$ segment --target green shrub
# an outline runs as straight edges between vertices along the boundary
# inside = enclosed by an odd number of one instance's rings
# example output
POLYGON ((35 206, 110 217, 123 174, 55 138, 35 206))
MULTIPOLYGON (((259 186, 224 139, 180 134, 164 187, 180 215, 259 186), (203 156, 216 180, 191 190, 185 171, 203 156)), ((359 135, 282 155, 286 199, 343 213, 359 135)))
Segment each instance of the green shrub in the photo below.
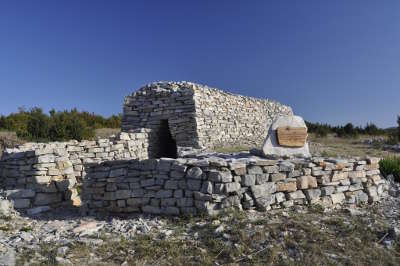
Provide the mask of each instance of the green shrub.
POLYGON ((48 138, 49 118, 46 114, 44 114, 41 108, 33 108, 30 112, 30 113, 27 125, 27 130, 28 136, 26 136, 30 139, 39 140, 46 139, 48 138))
POLYGON ((400 182, 400 157, 391 157, 383 159, 379 162, 380 172, 386 177, 391 174, 394 176, 394 180, 397 182, 400 182))
POLYGON ((76 108, 71 110, 59 111, 51 110, 49 115, 44 113, 41 108, 35 107, 28 111, 23 108, 20 108, 18 113, 13 113, 7 116, 0 116, 0 130, 13 131, 22 139, 33 141, 60 141, 74 139, 78 140, 87 139, 92 139, 95 135, 95 130, 101 128, 121 128, 121 115, 114 115, 108 118, 88 112, 79 112, 76 108))

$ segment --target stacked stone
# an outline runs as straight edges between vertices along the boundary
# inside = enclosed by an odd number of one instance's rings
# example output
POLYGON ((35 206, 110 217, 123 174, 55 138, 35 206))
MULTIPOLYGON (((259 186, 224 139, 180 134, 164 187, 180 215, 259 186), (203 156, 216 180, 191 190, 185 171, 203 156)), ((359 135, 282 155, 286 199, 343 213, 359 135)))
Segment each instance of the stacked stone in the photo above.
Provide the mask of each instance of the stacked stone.
MULTIPOLYGON (((131 95, 126 97, 123 109, 122 126, 122 131, 128 131, 140 128, 148 128, 152 129, 153 134, 157 136, 162 120, 167 120, 171 134, 178 146, 185 147, 198 147, 198 139, 196 130, 195 111, 195 105, 193 97, 194 92, 191 85, 185 83, 165 82, 159 82, 147 85, 131 95)), ((159 145, 155 142, 155 146, 159 145)))
POLYGON ((267 129, 277 115, 293 115, 292 109, 277 102, 264 99, 260 99, 233 94, 204 86, 197 85, 193 85, 194 91, 194 97, 196 105, 196 119, 199 142, 201 146, 211 148, 227 146, 261 146, 267 134, 267 129))
POLYGON ((108 162, 98 165, 93 165, 88 168, 83 189, 83 198, 90 210, 95 211, 120 212, 138 212, 175 215, 182 214, 196 214, 202 212, 213 214, 228 208, 269 210, 271 208, 283 208, 295 205, 320 204, 326 206, 340 206, 344 204, 356 204, 371 203, 380 199, 387 187, 386 181, 381 178, 378 168, 378 159, 370 158, 366 160, 354 159, 344 160, 320 158, 282 161, 276 160, 267 160, 256 157, 237 159, 226 159, 214 157, 207 158, 177 159, 152 159, 140 161, 136 160, 121 162, 108 162))
POLYGON ((144 159, 148 158, 149 154, 148 131, 144 130, 139 130, 134 133, 121 133, 116 138, 108 139, 100 139, 96 141, 84 141, 80 142, 76 141, 44 143, 28 143, 13 149, 6 149, 4 152, 0 161, 0 184, 8 197, 13 200, 15 209, 24 209, 37 206, 52 205, 56 205, 65 202, 71 203, 71 201, 79 202, 77 187, 85 174, 85 165, 91 163, 98 163, 111 160, 144 159))
POLYGON ((139 128, 151 128, 156 136, 162 120, 167 120, 173 137, 179 147, 208 148, 237 145, 255 145, 260 146, 266 135, 267 125, 278 115, 292 115, 293 113, 290 107, 272 101, 241 96, 189 82, 157 82, 145 86, 126 98, 124 108, 122 122, 122 131, 128 131, 139 128))

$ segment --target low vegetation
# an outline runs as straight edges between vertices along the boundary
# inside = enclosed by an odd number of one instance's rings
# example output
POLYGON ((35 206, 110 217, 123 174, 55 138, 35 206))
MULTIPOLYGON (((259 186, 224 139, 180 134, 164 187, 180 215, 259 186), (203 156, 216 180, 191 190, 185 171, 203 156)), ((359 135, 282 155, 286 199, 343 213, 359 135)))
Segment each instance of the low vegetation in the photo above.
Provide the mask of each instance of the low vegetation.
MULTIPOLYGON (((367 123, 366 127, 355 126, 351 123, 348 123, 344 126, 333 126, 326 124, 306 122, 308 129, 309 133, 313 133, 319 137, 325 137, 329 134, 334 134, 339 137, 355 138, 361 135, 378 136, 390 135, 393 132, 390 130, 378 128, 375 124, 371 123, 367 123)), ((400 119, 398 122, 400 123, 400 119)), ((397 137, 398 135, 396 131, 397 137)))
POLYGON ((400 182, 400 157, 389 157, 381 160, 379 164, 381 173, 385 176, 392 175, 393 175, 395 181, 400 182))
POLYGON ((78 140, 87 139, 92 139, 95 135, 95 130, 101 128, 121 128, 121 116, 114 115, 108 118, 105 118, 99 115, 83 111, 82 113, 76 109, 61 111, 56 111, 53 109, 47 114, 40 108, 36 107, 29 110, 26 110, 21 107, 17 113, 13 113, 7 116, 0 116, 0 131, 8 131, 15 132, 18 137, 25 140, 34 141, 58 141, 74 139, 78 140))
MULTIPOLYGON (((266 265, 399 265, 400 259, 398 255, 400 251, 399 240, 388 237, 390 229, 385 221, 371 211, 362 215, 354 216, 347 212, 343 211, 324 212, 322 208, 311 207, 306 210, 291 210, 280 212, 276 214, 266 213, 251 214, 235 211, 214 217, 209 216, 205 217, 171 218, 169 224, 172 234, 165 236, 153 232, 130 239, 101 234, 96 237, 101 239, 101 245, 93 245, 82 242, 72 243, 65 257, 75 265, 100 264, 100 260, 108 265, 266 265), (383 242, 390 238, 390 242, 383 242)), ((40 252, 43 259, 42 264, 53 265, 57 260, 57 250, 59 244, 42 244, 40 252)), ((18 258, 18 265, 23 265, 32 262, 33 253, 28 251, 18 258)))

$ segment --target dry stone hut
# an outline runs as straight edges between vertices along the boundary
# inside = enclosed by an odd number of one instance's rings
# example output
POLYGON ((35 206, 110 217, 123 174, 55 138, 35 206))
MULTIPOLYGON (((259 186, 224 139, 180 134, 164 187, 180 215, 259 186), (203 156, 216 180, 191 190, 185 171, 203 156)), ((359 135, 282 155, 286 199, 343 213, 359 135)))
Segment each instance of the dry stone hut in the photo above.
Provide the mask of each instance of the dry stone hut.
POLYGON ((29 215, 67 205, 82 206, 90 212, 140 212, 158 214, 196 214, 202 212, 213 214, 232 207, 243 209, 257 208, 262 210, 318 203, 326 205, 359 204, 378 201, 388 189, 387 183, 381 177, 377 158, 360 159, 302 158, 268 160, 245 153, 233 156, 212 154, 173 159, 177 154, 178 147, 207 148, 236 145, 261 145, 267 133, 267 128, 277 115, 292 115, 291 108, 275 102, 235 95, 189 82, 159 82, 145 86, 126 98, 123 115, 122 132, 117 136, 107 139, 45 143, 27 143, 13 149, 6 149, 0 159, 0 197, 4 196, 13 202, 15 208, 24 211, 29 215))
POLYGON ((122 131, 129 131, 141 128, 151 129, 151 150, 153 154, 149 157, 176 157, 176 147, 210 148, 240 145, 261 145, 265 138, 268 125, 278 115, 293 115, 291 108, 274 101, 259 99, 237 95, 194 83, 186 82, 156 82, 143 87, 126 98, 123 110, 122 131))

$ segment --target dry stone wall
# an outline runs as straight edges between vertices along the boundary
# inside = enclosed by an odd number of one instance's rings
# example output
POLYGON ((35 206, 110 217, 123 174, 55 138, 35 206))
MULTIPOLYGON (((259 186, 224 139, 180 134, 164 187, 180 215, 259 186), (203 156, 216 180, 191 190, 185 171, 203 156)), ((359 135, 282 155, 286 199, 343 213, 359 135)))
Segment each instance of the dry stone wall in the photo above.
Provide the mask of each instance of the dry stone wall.
POLYGON ((195 113, 195 106, 193 96, 194 92, 192 86, 188 83, 160 82, 147 85, 131 95, 126 97, 123 110, 122 125, 122 131, 127 131, 140 128, 147 128, 152 129, 152 133, 155 137, 155 141, 154 146, 158 146, 163 143, 158 143, 157 135, 160 134, 161 120, 167 121, 173 138, 178 146, 185 147, 192 147, 199 148, 196 128, 195 113))
POLYGON ((283 208, 295 205, 320 204, 328 206, 338 206, 346 204, 364 204, 378 201, 388 188, 386 181, 382 178, 378 169, 378 159, 370 158, 366 160, 354 159, 345 160, 316 158, 312 159, 286 160, 267 160, 256 157, 235 159, 227 159, 215 157, 208 158, 180 159, 158 159, 105 162, 99 165, 93 165, 87 168, 87 175, 84 181, 82 197, 89 210, 93 212, 103 211, 114 212, 138 212, 173 215, 206 213, 213 214, 228 208, 269 210, 271 208, 283 208))
POLYGON ((126 98, 123 112, 122 131, 127 131, 139 128, 151 128, 156 140, 160 125, 160 121, 167 120, 173 137, 179 147, 209 148, 237 145, 261 145, 267 133, 267 127, 276 116, 280 114, 289 115, 293 114, 291 108, 273 101, 246 97, 225 92, 220 90, 189 82, 158 82, 147 85, 126 98))
POLYGON ((278 115, 294 115, 291 108, 274 101, 254 98, 237 95, 206 87, 194 86, 194 94, 196 110, 196 120, 199 142, 200 146, 209 148, 229 146, 261 146, 267 134, 267 129, 273 120, 278 115))
POLYGON ((151 145, 149 145, 148 130, 142 129, 132 133, 121 133, 116 138, 106 139, 101 139, 94 141, 84 141, 80 142, 76 141, 44 143, 28 143, 20 146, 14 149, 6 149, 3 154, 0 161, 0 187, 4 190, 7 197, 13 200, 15 209, 26 209, 39 206, 52 206, 73 201, 79 201, 77 188, 85 174, 85 165, 107 161, 133 159, 147 159, 151 153, 151 145))

